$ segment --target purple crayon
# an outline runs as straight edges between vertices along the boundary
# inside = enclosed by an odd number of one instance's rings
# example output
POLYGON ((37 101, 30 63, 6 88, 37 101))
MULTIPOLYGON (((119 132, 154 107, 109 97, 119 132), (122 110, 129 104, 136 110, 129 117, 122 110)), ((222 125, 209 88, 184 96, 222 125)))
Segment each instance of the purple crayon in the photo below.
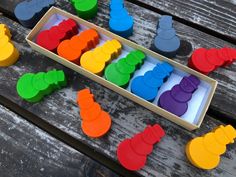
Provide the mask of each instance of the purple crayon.
POLYGON ((180 86, 179 84, 177 85, 176 85, 172 88, 170 92, 170 97, 171 95, 173 99, 174 98, 177 102, 184 103, 188 102, 192 97, 192 93, 185 92, 180 86))
POLYGON ((195 76, 191 75, 190 76, 186 76, 182 79, 180 83, 176 85, 170 90, 163 93, 160 97, 158 101, 158 105, 162 108, 178 116, 181 116, 187 111, 188 107, 188 101, 190 101, 192 97, 192 95, 198 87, 199 83, 200 85, 200 80, 195 76))
POLYGON ((185 91, 185 92, 192 93, 195 91, 200 83, 200 80, 196 77, 192 75, 191 75, 188 77, 185 76, 181 81, 179 85, 180 85, 181 89, 185 91))

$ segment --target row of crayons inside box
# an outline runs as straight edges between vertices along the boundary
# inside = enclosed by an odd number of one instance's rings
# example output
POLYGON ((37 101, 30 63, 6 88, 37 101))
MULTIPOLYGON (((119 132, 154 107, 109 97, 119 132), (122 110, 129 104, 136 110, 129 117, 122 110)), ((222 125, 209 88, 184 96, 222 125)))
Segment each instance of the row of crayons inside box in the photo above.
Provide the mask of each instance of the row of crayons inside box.
MULTIPOLYGON (((78 29, 79 27, 75 21, 71 19, 63 20, 59 25, 52 27, 48 30, 41 31, 37 36, 36 41, 37 44, 57 54, 67 60, 79 65, 89 71, 100 76, 105 75, 105 79, 118 86, 125 88, 128 86, 134 72, 142 66, 146 57, 144 53, 138 50, 132 50, 126 57, 119 59, 117 62, 109 63, 114 59, 118 58, 122 50, 122 46, 120 42, 114 39, 106 41, 103 45, 96 47, 99 43, 99 34, 93 29, 88 29, 77 35, 79 33, 78 29)), ((174 69, 170 64, 163 62, 162 64, 158 63, 152 70, 148 71, 142 76, 138 76, 133 79, 131 83, 131 92, 144 99, 151 102, 157 97, 159 88, 167 81, 174 69)), ((188 77, 184 77, 181 82, 169 91, 163 93, 160 97, 158 101, 159 106, 178 116, 182 116, 188 109, 188 102, 192 97, 192 95, 200 83, 199 79, 194 76, 190 76, 188 77)))

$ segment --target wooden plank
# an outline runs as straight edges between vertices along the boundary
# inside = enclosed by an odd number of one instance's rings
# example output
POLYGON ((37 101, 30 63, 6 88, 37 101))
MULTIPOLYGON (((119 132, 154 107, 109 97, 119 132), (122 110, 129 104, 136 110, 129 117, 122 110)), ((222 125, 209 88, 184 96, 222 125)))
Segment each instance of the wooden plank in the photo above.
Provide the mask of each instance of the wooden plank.
MULTIPOLYGON (((202 171, 192 166, 187 160, 184 153, 184 148, 187 142, 195 136, 200 135, 209 131, 213 128, 221 124, 221 123, 208 116, 206 118, 201 129, 195 132, 189 132, 170 122, 117 94, 86 78, 35 52, 30 49, 23 39, 29 31, 18 24, 4 17, 0 17, 0 21, 8 24, 13 32, 14 36, 13 38, 17 47, 21 49, 21 57, 19 62, 15 65, 4 69, 0 69, 0 78, 2 82, 0 84, 0 94, 6 97, 41 118, 45 120, 86 144, 98 151, 116 161, 116 148, 119 142, 125 138, 130 137, 134 134, 144 129, 147 124, 159 123, 163 126, 167 134, 161 143, 155 146, 154 151, 148 160, 147 164, 144 169, 137 172, 143 176, 194 176, 215 176, 220 175, 231 176, 235 173, 236 165, 235 149, 236 144, 231 145, 228 152, 222 157, 221 164, 217 169, 210 171, 202 171), (65 71, 69 79, 68 87, 49 96, 39 103, 35 104, 26 103, 19 98, 15 90, 16 82, 20 75, 27 72, 32 72, 45 71, 52 68, 61 69, 65 71), (79 110, 75 103, 76 91, 85 87, 89 87, 94 94, 96 99, 102 106, 105 110, 109 111, 113 120, 112 128, 108 135, 100 139, 91 139, 85 136, 79 127, 81 122, 79 116, 79 110)), ((105 16, 100 12, 96 24, 102 23, 105 16)), ((142 40, 137 38, 138 43, 142 40)), ((134 17, 137 21, 137 16, 134 17)))
POLYGON ((35 126, 26 121, 21 117, 1 105, 0 106, 0 170, 1 176, 7 177, 18 176, 31 177, 58 176, 66 176, 75 177, 82 176, 87 177, 91 176, 110 177, 108 176, 117 177, 117 175, 110 170, 86 156, 61 142, 35 126))
MULTIPOLYGON (((236 13, 235 8, 236 2, 232 0, 233 1, 223 0, 213 0, 215 1, 207 0, 197 0, 199 1, 191 0, 182 1, 178 0, 177 1, 167 0, 151 0, 153 1, 145 0, 127 0, 127 1, 144 6, 159 13, 165 14, 169 14, 173 16, 180 21, 190 24, 189 22, 193 23, 193 26, 197 26, 202 27, 202 30, 210 30, 209 33, 212 31, 218 33, 232 41, 236 42, 236 13)), ((0 1, 0 9, 8 14, 14 18, 14 14, 8 12, 13 12, 15 5, 19 2, 23 0, 10 0, 8 1, 0 1)), ((56 3, 60 4, 60 1, 56 3)))
POLYGON ((202 30, 206 31, 210 34, 214 33, 215 35, 220 34, 226 37, 230 40, 236 42, 236 1, 220 0, 183 0, 185 1, 177 0, 151 0, 153 1, 147 0, 127 0, 136 4, 140 4, 159 13, 173 15, 177 19, 187 24, 190 22, 195 26, 199 26, 202 30))
MULTIPOLYGON (((13 38, 17 47, 21 49, 22 55, 19 62, 15 65, 4 69, 0 69, 0 77, 4 82, 0 82, 0 94, 4 96, 45 120, 76 138, 80 141, 92 147, 97 151, 115 160, 117 155, 115 155, 117 144, 126 137, 130 137, 139 131, 143 130, 146 124, 160 123, 166 131, 167 135, 163 142, 155 146, 154 152, 149 159, 145 168, 137 173, 146 176, 213 176, 217 176, 221 175, 230 176, 235 173, 235 144, 230 146, 228 152, 223 156, 221 165, 216 169, 211 171, 205 171, 199 170, 189 164, 184 154, 184 147, 189 140, 195 136, 204 134, 222 123, 208 116, 207 116, 201 128, 195 132, 189 132, 158 116, 127 99, 76 73, 31 50, 23 39, 29 31, 18 24, 4 17, 0 17, 0 21, 9 24, 14 34, 13 38), (17 95, 15 89, 16 82, 20 75, 26 72, 30 72, 45 71, 52 68, 64 69, 69 79, 68 87, 47 97, 44 101, 32 105, 21 100, 17 95), (80 122, 78 110, 75 101, 76 91, 85 87, 89 87, 95 95, 96 99, 102 106, 106 110, 111 114, 113 121, 112 129, 107 136, 97 140, 90 139, 84 136, 80 128, 80 122)), ((129 3, 127 3, 128 8, 134 7, 131 12, 135 19, 136 23, 134 35, 130 39, 144 46, 149 47, 151 43, 150 38, 154 37, 156 17, 159 15, 129 3)), ((193 50, 188 48, 191 38, 191 43, 197 45, 198 43, 210 46, 216 46, 225 44, 225 42, 178 23, 175 24, 181 37, 186 43, 182 47, 186 49, 179 54, 179 61, 185 62, 184 59, 193 50), (206 40, 201 42, 201 38, 206 40)), ((92 22, 107 28, 108 12, 107 2, 99 2, 100 10, 97 17, 92 22)), ((72 12, 71 6, 65 1, 60 1, 57 5, 72 12)))

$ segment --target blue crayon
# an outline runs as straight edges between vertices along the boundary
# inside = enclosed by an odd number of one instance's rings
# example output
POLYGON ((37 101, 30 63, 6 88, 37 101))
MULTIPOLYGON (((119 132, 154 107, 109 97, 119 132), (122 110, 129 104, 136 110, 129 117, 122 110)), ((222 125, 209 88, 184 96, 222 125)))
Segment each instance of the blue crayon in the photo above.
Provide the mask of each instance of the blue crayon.
POLYGON ((123 37, 128 37, 132 35, 133 31, 134 19, 133 21, 132 15, 131 17, 126 9, 125 9, 123 0, 111 0, 110 5, 110 16, 109 25, 110 31, 114 33, 123 37))
POLYGON ((109 21, 110 31, 123 37, 128 37, 132 35, 133 31, 133 21, 132 17, 127 17, 126 20, 120 19, 112 19, 109 21))
POLYGON ((110 10, 112 10, 124 8, 124 4, 123 0, 111 0, 110 6, 110 10))
POLYGON ((159 21, 158 28, 167 29, 173 28, 172 27, 173 23, 172 16, 165 15, 161 17, 159 21))
POLYGON ((159 89, 162 85, 167 79, 173 71, 173 67, 169 64, 165 62, 158 64, 150 71, 148 71, 142 76, 137 76, 136 79, 135 77, 131 83, 131 92, 140 97, 148 101, 152 102, 156 98, 159 89))
POLYGON ((46 12, 51 6, 55 4, 55 1, 53 0, 33 0, 29 1, 24 1, 20 3, 19 2, 15 8, 14 13, 16 17, 19 21, 24 27, 31 28, 35 26, 36 24, 46 12))
POLYGON ((176 54, 180 46, 180 40, 176 33, 175 29, 173 27, 173 23, 172 16, 169 16, 165 15, 161 17, 159 21, 157 30, 157 34, 154 39, 154 50, 159 53, 167 57, 174 57, 176 54))
POLYGON ((175 56, 178 49, 179 49, 180 45, 180 40, 176 35, 174 31, 170 30, 165 30, 167 31, 162 31, 155 37, 154 41, 154 45, 156 49, 157 52, 163 54, 164 56, 171 57, 175 56))

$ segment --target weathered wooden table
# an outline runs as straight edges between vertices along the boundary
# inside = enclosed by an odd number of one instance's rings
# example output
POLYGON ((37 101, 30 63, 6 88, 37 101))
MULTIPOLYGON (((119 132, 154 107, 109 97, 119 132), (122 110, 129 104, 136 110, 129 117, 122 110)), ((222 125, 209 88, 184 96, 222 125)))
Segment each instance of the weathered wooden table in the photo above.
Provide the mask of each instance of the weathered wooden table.
MULTIPOLYGON (((220 165, 216 169, 209 171, 199 170, 191 165, 186 158, 184 150, 186 143, 194 137, 204 134, 219 125, 229 123, 236 126, 236 64, 219 69, 209 76, 217 80, 219 84, 204 121, 200 129, 190 132, 138 105, 114 92, 32 50, 24 39, 30 30, 25 28, 18 23, 13 14, 14 7, 21 0, 0 0, 0 22, 8 25, 13 35, 13 41, 21 53, 19 61, 14 65, 7 68, 0 68, 0 177, 37 177, 44 176, 69 177, 118 176, 181 176, 222 176, 227 177, 236 175, 236 143, 228 146, 228 150, 222 157, 220 165), (145 168, 135 173, 129 172, 120 166, 116 157, 116 147, 120 141, 144 129, 146 124, 160 123, 165 130, 167 135, 160 144, 156 145, 153 152, 149 158, 145 168), (63 69, 69 78, 68 87, 52 94, 38 104, 31 104, 21 100, 17 95, 15 87, 17 79, 26 72, 46 71, 53 68, 63 69), (80 119, 78 109, 75 101, 76 91, 85 87, 89 87, 95 95, 97 101, 111 114, 113 121, 112 128, 108 135, 100 139, 91 139, 84 136, 80 128, 80 119)), ((157 19, 164 14, 174 15, 174 25, 181 40, 181 48, 175 60, 185 65, 193 49, 200 47, 210 48, 227 46, 236 47, 236 2, 232 0, 190 0, 180 1, 164 0, 142 1, 129 0, 124 3, 135 20, 134 35, 129 39, 145 47, 150 48, 156 29, 157 19)), ((109 13, 108 0, 99 0, 99 11, 97 17, 90 21, 102 27, 108 28, 109 13)), ((65 0, 58 0, 56 6, 75 14, 69 2, 65 0)))

